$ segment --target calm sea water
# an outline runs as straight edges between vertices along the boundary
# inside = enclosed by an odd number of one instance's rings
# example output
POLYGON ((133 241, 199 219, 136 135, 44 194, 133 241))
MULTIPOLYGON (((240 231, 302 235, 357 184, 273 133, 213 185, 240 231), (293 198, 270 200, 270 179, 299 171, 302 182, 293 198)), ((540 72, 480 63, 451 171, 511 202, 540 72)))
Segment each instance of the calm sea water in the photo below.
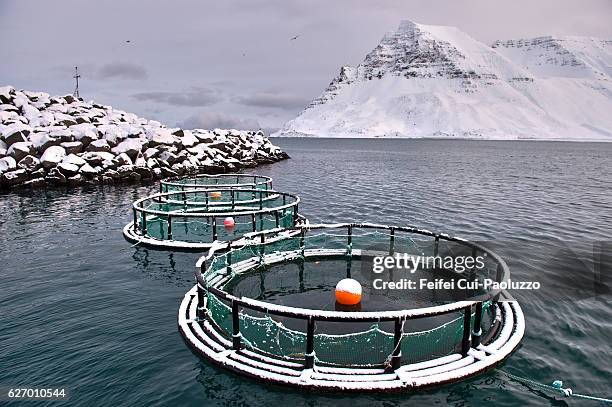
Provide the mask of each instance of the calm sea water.
MULTIPOLYGON (((0 386, 44 387, 67 386, 71 392, 70 405, 313 405, 355 406, 436 405, 472 406, 565 405, 547 395, 513 382, 495 370, 469 381, 412 394, 355 396, 309 394, 261 384, 215 369, 192 354, 177 332, 176 316, 179 303, 192 284, 196 254, 163 252, 130 246, 121 235, 122 226, 130 220, 130 202, 155 190, 155 186, 123 186, 10 193, 0 196, 0 386)), ((413 224, 474 239, 519 242, 537 247, 541 241, 582 242, 610 239, 612 225, 612 144, 406 140, 336 140, 276 139, 293 159, 257 169, 258 174, 273 176, 275 188, 301 195, 301 211, 313 221, 360 221, 413 224)), ((610 296, 559 302, 531 299, 523 304, 528 330, 520 348, 503 366, 504 370, 543 382, 561 379, 578 392, 609 397, 612 380, 611 356, 612 312, 610 296)), ((552 273, 547 257, 535 251, 501 250, 512 265, 513 275, 524 278, 552 273)))

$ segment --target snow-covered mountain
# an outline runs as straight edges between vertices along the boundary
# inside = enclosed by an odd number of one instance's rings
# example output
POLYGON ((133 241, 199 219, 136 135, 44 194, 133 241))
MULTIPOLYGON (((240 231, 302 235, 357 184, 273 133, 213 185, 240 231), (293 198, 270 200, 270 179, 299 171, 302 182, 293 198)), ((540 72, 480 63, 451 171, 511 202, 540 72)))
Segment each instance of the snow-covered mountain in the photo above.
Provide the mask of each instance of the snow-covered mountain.
POLYGON ((423 25, 404 20, 395 32, 387 34, 357 67, 344 66, 325 91, 294 119, 286 123, 279 135, 288 136, 353 137, 434 137, 508 139, 553 139, 612 140, 612 40, 581 37, 546 37, 496 42, 489 47, 454 27, 423 25))

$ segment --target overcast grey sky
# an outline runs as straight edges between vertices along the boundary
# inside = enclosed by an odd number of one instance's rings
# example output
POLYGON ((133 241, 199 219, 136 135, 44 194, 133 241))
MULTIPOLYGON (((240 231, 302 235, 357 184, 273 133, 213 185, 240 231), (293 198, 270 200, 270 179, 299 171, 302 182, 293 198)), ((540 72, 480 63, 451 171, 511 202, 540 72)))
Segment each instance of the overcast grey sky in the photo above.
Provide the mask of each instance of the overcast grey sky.
POLYGON ((403 18, 421 23, 456 26, 486 44, 501 39, 547 35, 582 35, 612 38, 612 0, 507 0, 435 0, 367 1, 347 0, 295 1, 291 0, 191 1, 158 1, 0 0, 0 84, 58 94, 72 93, 74 83, 71 70, 77 64, 82 73, 81 96, 168 124, 195 127, 277 128, 290 119, 323 90, 344 64, 356 65, 376 45, 385 32, 394 30, 403 18))

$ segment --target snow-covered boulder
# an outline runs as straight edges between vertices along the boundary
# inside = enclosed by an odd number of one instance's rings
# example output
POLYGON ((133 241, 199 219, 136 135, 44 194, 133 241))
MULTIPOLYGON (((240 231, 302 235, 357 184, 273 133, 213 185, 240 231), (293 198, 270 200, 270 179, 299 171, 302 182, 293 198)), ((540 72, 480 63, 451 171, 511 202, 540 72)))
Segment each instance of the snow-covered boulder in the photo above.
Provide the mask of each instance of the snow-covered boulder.
POLYGON ((148 158, 150 159, 146 160, 146 165, 148 168, 152 168, 152 169, 160 167, 159 166, 159 164, 157 160, 153 158, 148 158))
POLYGON ((13 171, 2 174, 2 182, 10 186, 21 184, 29 179, 28 172, 23 169, 13 171))
POLYGON ((160 153, 158 149, 151 147, 149 149, 148 147, 144 153, 144 157, 147 159, 153 158, 157 156, 160 153))
POLYGON ((4 103, 5 104, 13 104, 10 102, 12 102, 15 92, 15 88, 11 86, 2 86, 4 87, 0 87, 0 102, 4 103))
POLYGON ((75 165, 80 167, 81 166, 85 165, 87 162, 83 158, 78 156, 75 154, 70 154, 63 158, 62 163, 66 163, 75 165))
POLYGON ((18 162, 26 156, 34 153, 34 148, 31 142, 26 141, 24 142, 18 142, 11 145, 8 149, 7 153, 13 157, 18 162))
POLYGON ((126 153, 122 153, 117 156, 114 159, 118 166, 130 165, 134 164, 130 156, 126 153))
POLYGON ((62 142, 57 138, 51 137, 48 133, 44 132, 34 133, 30 134, 28 138, 38 152, 43 152, 49 147, 53 145, 58 145, 62 142))
POLYGON ((14 170, 17 166, 17 162, 14 158, 9 156, 10 157, 5 157, 1 159, 0 160, 0 173, 2 173, 14 170))
POLYGON ((112 161, 115 157, 115 155, 109 152, 88 152, 80 156, 90 164, 95 166, 101 164, 105 161, 112 161))
POLYGON ((67 177, 74 175, 78 173, 79 168, 77 165, 63 162, 59 164, 58 163, 57 167, 62 174, 67 177))
POLYGON ((100 139, 98 140, 93 141, 87 146, 87 151, 93 151, 91 152, 100 151, 109 152, 111 151, 111 147, 106 139, 100 139))
POLYGON ((156 130, 155 134, 151 137, 149 145, 153 146, 162 145, 178 145, 180 142, 179 138, 173 135, 169 130, 164 129, 156 130))
POLYGON ((146 162, 145 158, 141 155, 139 155, 134 162, 134 165, 138 167, 144 167, 146 166, 146 162))
POLYGON ((83 143, 79 141, 75 141, 71 142, 64 142, 59 145, 64 148, 66 150, 67 154, 73 154, 80 153, 83 149, 83 143))
POLYGON ((18 162, 17 166, 22 169, 29 170, 27 171, 32 171, 38 168, 41 164, 39 159, 34 156, 30 155, 27 155, 27 156, 23 158, 18 162))
POLYGON ((159 154, 158 159, 162 161, 171 165, 177 162, 178 160, 178 156, 168 151, 163 151, 163 152, 159 154))
POLYGON ((25 124, 21 123, 15 123, 3 126, 2 133, 2 138, 5 143, 9 146, 17 142, 27 141, 27 135, 32 131, 31 127, 25 124))
POLYGON ((120 143, 115 147, 110 150, 116 154, 127 154, 131 159, 135 159, 145 143, 145 141, 141 139, 129 138, 120 143))
POLYGON ((41 158, 41 163, 45 169, 49 169, 56 166, 61 163, 63 159, 66 155, 65 149, 60 146, 52 146, 47 148, 43 154, 41 158))
POLYGON ((189 131, 185 131, 183 136, 180 139, 181 144, 186 148, 192 147, 197 144, 199 143, 199 139, 195 136, 189 131))
POLYGON ((97 130, 94 126, 88 123, 80 123, 82 124, 77 124, 70 127, 70 131, 73 133, 74 139, 83 143, 83 145, 87 145, 98 138, 97 130))
POLYGON ((92 177, 98 174, 99 171, 97 169, 86 163, 81 167, 79 171, 84 175, 88 177, 92 177))

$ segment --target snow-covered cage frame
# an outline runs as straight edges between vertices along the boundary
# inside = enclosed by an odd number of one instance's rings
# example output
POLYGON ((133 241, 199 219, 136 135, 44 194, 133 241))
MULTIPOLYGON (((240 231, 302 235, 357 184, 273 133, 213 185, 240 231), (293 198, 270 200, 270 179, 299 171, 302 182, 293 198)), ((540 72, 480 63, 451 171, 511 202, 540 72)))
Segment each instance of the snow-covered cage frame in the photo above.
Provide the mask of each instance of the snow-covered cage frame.
POLYGON ((268 190, 272 190, 272 179, 266 176, 247 174, 217 174, 213 175, 205 174, 201 174, 193 176, 168 178, 160 181, 160 193, 166 192, 179 191, 190 189, 208 189, 215 190, 221 188, 241 188, 245 189, 250 188, 268 190))
POLYGON ((186 342, 196 354, 219 366, 248 377, 269 382, 313 390, 373 392, 382 391, 402 391, 454 382, 476 375, 501 363, 517 348, 524 334, 525 323, 523 314, 518 302, 508 300, 504 291, 496 290, 469 300, 421 308, 376 312, 344 312, 290 307, 245 297, 235 297, 223 288, 237 276, 290 261, 324 261, 328 259, 357 259, 372 247, 368 242, 362 249, 357 231, 376 234, 386 246, 385 253, 398 253, 416 242, 412 237, 430 240, 431 252, 439 254, 447 243, 458 244, 475 255, 487 255, 487 273, 495 275, 495 281, 506 281, 509 277, 509 269, 501 257, 481 245, 461 239, 416 228, 366 224, 306 225, 246 234, 242 239, 212 246, 207 256, 200 257, 196 265, 196 284, 185 296, 179 309, 178 320, 179 329, 186 342), (321 331, 324 323, 345 324, 374 323, 370 330, 349 334, 335 335, 321 331), (414 322, 442 318, 447 321, 426 331, 406 332, 414 322), (374 338, 381 347, 372 353, 386 356, 375 363, 358 363, 364 361, 363 347, 373 350, 374 338), (426 346, 427 352, 420 352, 419 346, 426 346))
POLYGON ((292 227, 305 220, 298 212, 299 197, 295 195, 271 190, 247 188, 218 188, 213 190, 207 189, 195 189, 157 193, 133 202, 133 220, 124 227, 123 234, 128 241, 156 248, 186 250, 201 250, 210 248, 214 240, 224 241, 238 238, 246 233, 282 227, 292 227), (233 225, 225 225, 226 218, 231 218, 233 225))

